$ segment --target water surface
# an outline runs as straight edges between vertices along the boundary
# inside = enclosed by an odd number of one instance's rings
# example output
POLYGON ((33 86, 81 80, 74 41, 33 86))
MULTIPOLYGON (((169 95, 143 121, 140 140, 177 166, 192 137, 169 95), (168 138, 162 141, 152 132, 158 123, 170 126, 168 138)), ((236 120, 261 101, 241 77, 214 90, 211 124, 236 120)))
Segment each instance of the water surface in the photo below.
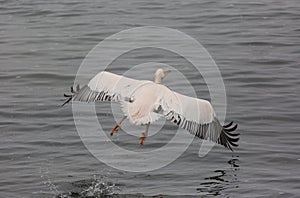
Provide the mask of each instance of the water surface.
MULTIPOLYGON (((1 90, 0 177, 0 197, 78 197, 99 196, 105 194, 118 193, 120 197, 136 197, 157 195, 190 197, 299 197, 300 182, 299 129, 300 106, 299 101, 300 86, 299 73, 299 60, 300 6, 297 0, 281 1, 269 0, 248 2, 232 0, 228 1, 136 1, 83 1, 1 0, 0 15, 0 72, 1 90), (217 145, 205 158, 198 158, 199 141, 195 140, 181 157, 171 164, 159 170, 145 173, 129 173, 110 168, 93 157, 82 143, 75 127, 72 115, 71 105, 60 108, 63 101, 62 95, 73 83, 76 72, 87 53, 99 42, 109 36, 122 30, 147 25, 163 26, 177 29, 188 34, 198 40, 208 50, 219 67, 223 77, 227 93, 227 119, 237 121, 241 135, 240 147, 233 153, 217 145)), ((133 52, 122 57, 112 65, 112 71, 121 74, 133 65, 150 61, 163 62, 175 67, 188 68, 188 62, 176 56, 151 49, 145 49, 138 52, 133 52)), ((194 86, 199 97, 209 98, 207 88, 201 77, 194 75, 192 70, 186 69, 186 74, 194 86)), ((105 120, 105 128, 110 129, 115 122, 111 113, 106 106, 102 104, 96 107, 100 117, 105 120)), ((149 138, 147 148, 156 148, 159 144, 158 140, 167 140, 173 129, 169 124, 165 132, 156 138, 149 138)), ((182 83, 165 80, 166 84, 177 90, 184 90, 182 83)), ((117 140, 126 146, 126 136, 121 134, 117 140)), ((144 71, 136 71, 141 79, 148 78, 144 71)))

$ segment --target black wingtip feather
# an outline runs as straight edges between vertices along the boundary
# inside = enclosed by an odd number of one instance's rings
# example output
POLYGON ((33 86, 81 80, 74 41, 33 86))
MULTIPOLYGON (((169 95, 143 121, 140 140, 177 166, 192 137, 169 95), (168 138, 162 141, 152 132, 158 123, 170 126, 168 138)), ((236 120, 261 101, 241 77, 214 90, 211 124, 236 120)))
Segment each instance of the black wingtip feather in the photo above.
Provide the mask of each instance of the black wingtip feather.
POLYGON ((61 106, 63 106, 68 103, 72 100, 72 96, 68 98, 61 106))
POLYGON ((78 93, 79 89, 80 91, 80 86, 77 84, 74 91, 74 87, 72 85, 70 88, 71 94, 68 94, 64 93, 64 97, 68 98, 67 99, 61 106, 63 106, 70 102, 73 98, 76 93, 78 93))
POLYGON ((233 121, 227 124, 228 125, 223 125, 223 128, 227 128, 231 126, 233 123, 233 121))
POLYGON ((68 98, 72 96, 71 94, 63 94, 65 95, 63 96, 68 98))
POLYGON ((230 128, 229 128, 224 129, 228 132, 231 132, 236 130, 238 125, 237 124, 235 125, 234 126, 230 128))
POLYGON ((236 130, 238 126, 238 124, 236 124, 232 127, 231 127, 233 123, 234 122, 230 122, 229 124, 223 126, 223 130, 220 136, 220 143, 224 146, 232 151, 233 151, 232 147, 238 147, 237 141, 238 142, 239 140, 239 133, 231 133, 236 130), (225 137, 225 141, 224 139, 225 137), (229 128, 230 127, 232 128, 229 128))

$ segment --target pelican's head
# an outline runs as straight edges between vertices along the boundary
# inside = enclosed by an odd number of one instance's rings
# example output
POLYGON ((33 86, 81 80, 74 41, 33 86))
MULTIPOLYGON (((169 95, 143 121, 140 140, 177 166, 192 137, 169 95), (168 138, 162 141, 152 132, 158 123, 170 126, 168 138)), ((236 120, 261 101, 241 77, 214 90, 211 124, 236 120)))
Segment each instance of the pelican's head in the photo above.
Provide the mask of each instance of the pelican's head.
POLYGON ((171 72, 171 70, 169 70, 157 69, 154 76, 154 81, 155 83, 159 83, 159 85, 162 81, 167 75, 167 74, 171 72))

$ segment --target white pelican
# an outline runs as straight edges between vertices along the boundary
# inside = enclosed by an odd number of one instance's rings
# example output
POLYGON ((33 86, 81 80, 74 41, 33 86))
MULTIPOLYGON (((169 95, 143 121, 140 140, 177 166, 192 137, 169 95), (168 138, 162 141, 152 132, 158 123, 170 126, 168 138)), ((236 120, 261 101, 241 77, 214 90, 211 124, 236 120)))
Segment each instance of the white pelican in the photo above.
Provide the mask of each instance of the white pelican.
POLYGON ((206 100, 194 98, 177 93, 171 90, 167 87, 161 84, 163 80, 170 71, 170 70, 157 69, 154 78, 154 82, 145 80, 137 80, 114 74, 109 72, 103 71, 99 73, 86 85, 80 88, 78 84, 75 88, 71 87, 71 95, 65 94, 63 95, 68 98, 64 105, 70 101, 96 102, 97 101, 115 101, 120 103, 124 116, 111 131, 110 136, 119 130, 123 121, 127 118, 132 124, 141 125, 146 125, 146 129, 140 138, 140 144, 144 144, 145 139, 148 134, 149 124, 162 117, 172 122, 196 136, 203 139, 218 143, 232 150, 232 147, 238 147, 237 142, 239 139, 239 134, 231 132, 237 128, 237 124, 231 127, 233 122, 226 125, 222 126, 218 120, 211 104, 206 100))

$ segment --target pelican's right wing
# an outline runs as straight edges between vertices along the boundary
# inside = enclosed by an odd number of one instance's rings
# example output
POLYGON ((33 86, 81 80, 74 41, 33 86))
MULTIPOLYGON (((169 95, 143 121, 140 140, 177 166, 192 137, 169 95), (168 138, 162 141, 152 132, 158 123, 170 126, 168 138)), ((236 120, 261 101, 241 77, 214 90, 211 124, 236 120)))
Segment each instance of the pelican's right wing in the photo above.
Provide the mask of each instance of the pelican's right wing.
POLYGON ((215 113, 212 106, 209 101, 201 99, 191 97, 180 94, 170 90, 167 87, 160 101, 160 105, 162 109, 164 115, 166 119, 187 130, 192 134, 202 139, 209 140, 216 143, 220 144, 232 150, 232 147, 236 147, 239 139, 239 134, 235 133, 231 133, 237 128, 237 124, 232 127, 231 128, 232 122, 226 125, 222 126, 216 117, 215 113))
POLYGON ((63 105, 67 103, 72 100, 75 101, 91 102, 102 101, 131 101, 130 97, 132 92, 138 87, 145 83, 148 83, 149 81, 136 80, 104 71, 98 73, 95 77, 91 79, 89 83, 80 88, 78 84, 75 88, 71 87, 72 94, 64 94, 64 96, 68 98, 63 105))

